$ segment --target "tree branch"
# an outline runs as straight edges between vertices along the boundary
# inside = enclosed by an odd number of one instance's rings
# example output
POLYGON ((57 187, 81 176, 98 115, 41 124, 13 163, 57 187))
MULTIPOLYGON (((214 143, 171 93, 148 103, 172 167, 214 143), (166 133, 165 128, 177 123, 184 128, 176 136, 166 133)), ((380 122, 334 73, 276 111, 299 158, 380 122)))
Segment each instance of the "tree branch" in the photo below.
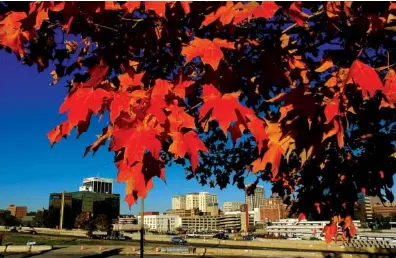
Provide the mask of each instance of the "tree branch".
MULTIPOLYGON (((323 7, 324 6, 321 6, 318 12, 311 14, 313 15, 308 16, 307 20, 308 20, 317 16, 323 13, 324 12, 323 7)), ((293 24, 284 30, 282 31, 282 35, 283 34, 294 28, 298 26, 298 25, 299 24, 295 23, 293 24)))

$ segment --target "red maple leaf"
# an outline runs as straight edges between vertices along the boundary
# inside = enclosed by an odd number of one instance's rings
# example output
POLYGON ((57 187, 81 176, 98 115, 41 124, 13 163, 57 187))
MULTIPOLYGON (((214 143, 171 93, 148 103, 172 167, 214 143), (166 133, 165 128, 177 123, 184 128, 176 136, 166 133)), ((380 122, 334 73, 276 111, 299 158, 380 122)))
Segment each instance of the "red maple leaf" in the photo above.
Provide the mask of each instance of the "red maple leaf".
POLYGON ((326 140, 326 139, 335 135, 336 135, 339 148, 342 148, 344 144, 344 131, 341 119, 339 116, 338 118, 334 119, 333 120, 333 126, 328 130, 323 132, 322 142, 326 140))
POLYGON ((238 99, 240 92, 224 94, 223 97, 220 92, 212 85, 204 85, 203 90, 202 98, 204 99, 204 103, 201 107, 199 117, 202 120, 210 111, 211 113, 209 120, 217 120, 220 127, 227 137, 227 130, 231 122, 235 122, 239 120, 238 119, 236 111, 238 111, 242 114, 248 115, 254 113, 248 108, 243 106, 239 103, 238 99))
POLYGON ((64 137, 70 134, 70 133, 73 128, 74 127, 71 127, 68 121, 66 121, 56 126, 54 129, 47 133, 47 136, 50 142, 51 146, 58 142, 64 137))
POLYGON ((396 74, 394 70, 392 69, 390 69, 387 74, 385 78, 385 82, 383 92, 389 102, 394 104, 395 102, 396 104, 396 74))
POLYGON ((128 1, 122 5, 122 9, 123 8, 127 10, 127 13, 131 13, 136 9, 140 7, 141 2, 139 1, 128 1))
POLYGON ((335 95, 333 99, 327 104, 324 111, 326 118, 326 124, 331 122, 334 118, 335 116, 339 114, 339 108, 340 104, 339 97, 338 95, 335 95))
POLYGON ((235 5, 231 2, 227 2, 225 6, 220 7, 217 11, 205 16, 205 20, 203 21, 202 26, 206 26, 210 24, 219 19, 222 24, 226 25, 232 22, 235 26, 246 19, 249 20, 253 18, 264 18, 269 19, 273 17, 275 13, 280 7, 273 2, 269 1, 267 2, 262 2, 261 5, 256 2, 250 2, 246 4, 239 2, 235 5))
POLYGON ((138 161, 130 165, 126 160, 122 160, 117 163, 118 173, 117 178, 117 182, 126 182, 126 192, 127 194, 125 198, 129 206, 136 202, 138 197, 142 198, 146 197, 148 192, 153 186, 153 177, 158 177, 165 181, 165 173, 164 166, 162 162, 154 158, 149 153, 145 153, 142 161, 138 161))
POLYGON ((65 6, 65 2, 60 2, 46 1, 44 2, 33 2, 30 4, 30 8, 28 16, 25 21, 24 23, 24 27, 29 30, 32 27, 37 30, 40 29, 41 26, 44 20, 48 20, 49 19, 48 15, 48 11, 50 10, 56 12, 62 11, 63 10, 65 6))
POLYGON ((183 99, 184 101, 186 94, 186 89, 191 86, 191 85, 195 83, 194 81, 187 80, 185 81, 181 81, 177 84, 174 86, 173 90, 175 95, 183 99))
POLYGON ((143 78, 144 74, 144 73, 135 74, 125 73, 126 74, 119 75, 118 78, 120 82, 120 90, 125 91, 134 87, 139 86, 140 86, 142 78, 143 78))
POLYGON ((102 135, 98 136, 98 139, 92 144, 86 148, 84 155, 85 156, 92 150, 94 155, 99 148, 99 147, 105 144, 107 140, 111 138, 112 136, 113 131, 113 127, 111 126, 107 126, 109 127, 105 127, 102 131, 102 135))
MULTIPOLYGON (((215 11, 205 16, 205 20, 203 22, 201 26, 206 26, 212 23, 221 17, 223 16, 221 15, 227 14, 231 11, 234 4, 232 1, 227 1, 225 6, 222 6, 215 11)), ((231 21, 232 20, 228 21, 231 22, 231 21)), ((222 23, 224 24, 223 21, 222 23)))
POLYGON ((270 148, 265 152, 263 158, 259 158, 252 162, 252 172, 255 173, 265 170, 267 164, 271 162, 272 168, 272 178, 274 179, 277 177, 282 156, 283 152, 283 151, 282 147, 275 143, 270 143, 268 147, 270 148))
POLYGON ((194 118, 185 112, 184 108, 177 106, 177 101, 175 101, 175 103, 169 106, 168 111, 170 111, 170 115, 169 113, 168 118, 170 125, 170 132, 178 132, 183 128, 188 128, 195 129, 195 125, 194 118))
POLYGON ((68 120, 71 127, 76 126, 79 122, 83 121, 87 121, 90 116, 90 112, 96 114, 101 111, 105 99, 110 98, 111 96, 110 92, 100 88, 99 89, 85 88, 79 88, 66 98, 59 111, 61 113, 68 111, 68 120))
POLYGON ((99 86, 102 82, 107 74, 109 67, 105 64, 101 63, 103 64, 97 65, 87 70, 90 75, 90 79, 85 82, 73 82, 71 91, 73 92, 75 89, 80 88, 95 88, 99 86))
POLYGON ((151 114, 155 116, 162 125, 166 122, 166 116, 164 112, 164 109, 168 106, 165 100, 165 96, 168 95, 173 86, 170 82, 166 80, 165 80, 160 79, 156 80, 155 85, 151 90, 150 100, 150 104, 147 110, 147 114, 151 114))
POLYGON ((180 3, 183 9, 185 14, 191 13, 190 12, 190 3, 192 3, 192 1, 181 1, 180 3))
POLYGON ((144 90, 136 90, 130 93, 126 91, 115 92, 112 97, 112 101, 110 107, 110 118, 112 122, 115 122, 118 116, 123 112, 127 113, 133 117, 137 115, 136 112, 144 116, 140 118, 144 118, 145 114, 142 107, 146 105, 145 104, 148 98, 148 93, 144 90))
POLYGON ((304 26, 309 16, 305 13, 302 10, 302 3, 300 2, 293 2, 291 6, 289 7, 288 12, 289 16, 300 26, 304 26))
POLYGON ((152 10, 156 12, 158 16, 163 17, 165 17, 166 13, 166 7, 167 1, 145 1, 145 9, 148 10, 152 10))
POLYGON ((191 164, 193 170, 194 172, 199 162, 199 155, 198 151, 208 152, 208 150, 202 141, 199 137, 195 131, 190 131, 184 134, 179 132, 175 132, 170 134, 173 138, 173 142, 169 148, 169 152, 174 153, 176 157, 184 158, 185 155, 188 154, 191 164))
POLYGON ((365 64, 358 60, 355 60, 352 65, 350 69, 350 75, 353 80, 362 90, 363 97, 366 99, 368 97, 367 92, 369 92, 371 98, 372 97, 374 96, 376 90, 382 90, 383 86, 381 81, 376 71, 371 67, 365 64))
POLYGON ((26 18, 26 14, 23 12, 12 12, 7 15, 4 19, 0 21, 0 44, 11 49, 12 51, 16 53, 18 58, 19 58, 25 54, 24 44, 30 37, 27 32, 22 32, 21 25, 22 25, 21 21, 26 18))
POLYGON ((304 213, 300 213, 298 216, 298 222, 303 221, 301 220, 306 220, 306 217, 304 213))
POLYGON ((235 49, 234 43, 224 40, 216 38, 212 41, 208 39, 203 39, 196 37, 191 41, 188 46, 183 47, 182 51, 182 55, 186 56, 186 63, 188 63, 194 58, 198 56, 201 58, 202 62, 208 64, 215 70, 217 70, 220 61, 223 57, 223 53, 221 49, 222 48, 235 49))
POLYGON ((123 160, 117 164, 118 172, 117 178, 117 182, 126 182, 126 190, 127 196, 126 194, 125 200, 128 204, 130 206, 135 203, 138 197, 146 197, 147 192, 152 188, 153 184, 152 179, 146 181, 144 176, 142 172, 143 164, 142 162, 137 162, 131 165, 123 160))
POLYGON ((118 151, 124 148, 124 158, 130 166, 136 162, 140 162, 143 160, 143 156, 145 152, 149 151, 153 157, 157 159, 159 158, 159 154, 162 148, 161 143, 159 139, 159 135, 164 131, 159 125, 157 120, 151 116, 146 116, 142 122, 139 121, 134 124, 130 125, 126 128, 122 128, 115 126, 113 133, 113 139, 110 145, 110 149, 113 151, 118 151))
POLYGON ((204 85, 202 97, 204 99, 204 103, 201 107, 199 117, 201 121, 210 114, 209 121, 213 120, 217 120, 225 136, 227 136, 227 131, 233 121, 237 123, 231 127, 231 135, 234 142, 236 141, 238 136, 240 136, 244 128, 249 129, 253 136, 255 137, 260 151, 263 146, 263 140, 268 138, 265 132, 264 122, 256 116, 252 110, 240 104, 238 99, 240 92, 224 94, 223 97, 220 92, 212 85, 204 85))

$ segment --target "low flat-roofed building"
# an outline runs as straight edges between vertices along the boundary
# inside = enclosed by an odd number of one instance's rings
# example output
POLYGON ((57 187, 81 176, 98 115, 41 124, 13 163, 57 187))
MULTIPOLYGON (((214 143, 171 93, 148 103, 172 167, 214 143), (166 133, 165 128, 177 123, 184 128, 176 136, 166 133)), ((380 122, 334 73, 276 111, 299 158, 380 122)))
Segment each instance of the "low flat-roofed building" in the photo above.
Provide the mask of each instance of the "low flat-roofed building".
POLYGON ((182 227, 190 231, 191 232, 201 232, 214 231, 218 230, 218 220, 219 216, 192 216, 190 217, 183 217, 182 220, 182 227))
MULTIPOLYGON (((295 235, 299 235, 312 236, 319 237, 322 232, 325 225, 329 223, 329 221, 307 221, 305 220, 298 222, 298 219, 282 219, 278 222, 273 222, 272 225, 266 228, 268 233, 271 233, 277 236, 281 235, 282 236, 288 236, 290 237, 295 235)), ((360 221, 352 221, 357 229, 361 227, 360 221)))

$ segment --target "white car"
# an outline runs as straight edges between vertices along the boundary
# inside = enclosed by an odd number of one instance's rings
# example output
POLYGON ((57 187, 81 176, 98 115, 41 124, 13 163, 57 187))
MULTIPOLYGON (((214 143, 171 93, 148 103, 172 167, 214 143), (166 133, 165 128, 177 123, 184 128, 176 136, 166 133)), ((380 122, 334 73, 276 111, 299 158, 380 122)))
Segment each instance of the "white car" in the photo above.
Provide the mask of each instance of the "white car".
POLYGON ((302 238, 298 237, 290 237, 292 238, 288 238, 288 240, 302 240, 302 238))
POLYGON ((31 240, 27 242, 27 246, 31 246, 36 245, 36 241, 31 240))
POLYGON ((188 236, 187 237, 197 238, 200 236, 194 232, 186 235, 188 236))

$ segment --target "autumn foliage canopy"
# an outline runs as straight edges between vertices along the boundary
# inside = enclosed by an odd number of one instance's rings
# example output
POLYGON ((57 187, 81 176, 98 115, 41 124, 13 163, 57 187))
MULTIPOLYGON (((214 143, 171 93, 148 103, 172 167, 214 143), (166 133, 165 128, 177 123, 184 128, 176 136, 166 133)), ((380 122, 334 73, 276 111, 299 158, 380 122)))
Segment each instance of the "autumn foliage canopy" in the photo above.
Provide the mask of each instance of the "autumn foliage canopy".
POLYGON ((126 201, 131 205, 153 188, 153 177, 165 178, 165 167, 175 163, 185 166, 187 179, 195 178, 202 184, 223 187, 231 183, 250 192, 260 180, 273 182, 272 192, 285 200, 293 213, 311 214, 315 218, 329 218, 335 214, 352 214, 359 193, 378 196, 393 201, 391 190, 395 168, 395 130, 396 74, 393 66, 396 62, 396 3, 374 2, 112 2, 0 2, 0 47, 15 54, 24 64, 51 72, 54 84, 63 78, 68 78, 69 91, 59 111, 67 114, 67 120, 47 133, 52 145, 68 135, 87 132, 91 119, 108 119, 108 124, 101 136, 86 149, 85 154, 96 151, 108 141, 118 169, 118 181, 126 183, 126 201), (258 177, 255 182, 244 182, 248 173, 258 177))

